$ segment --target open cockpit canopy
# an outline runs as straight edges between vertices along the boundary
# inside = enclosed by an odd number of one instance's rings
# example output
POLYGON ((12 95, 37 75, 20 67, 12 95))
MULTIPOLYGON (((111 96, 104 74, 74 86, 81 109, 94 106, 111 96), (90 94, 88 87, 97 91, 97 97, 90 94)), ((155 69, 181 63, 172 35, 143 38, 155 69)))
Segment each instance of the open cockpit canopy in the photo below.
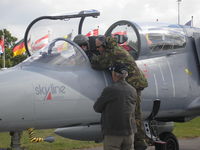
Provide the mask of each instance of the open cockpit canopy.
POLYGON ((42 50, 46 47, 48 47, 48 44, 52 42, 54 40, 58 38, 62 38, 70 40, 75 36, 82 33, 82 28, 83 22, 86 17, 92 17, 97 18, 100 14, 98 11, 94 10, 86 10, 88 11, 83 11, 76 13, 58 15, 50 16, 44 16, 37 18, 30 23, 25 33, 25 38, 24 36, 26 51, 27 49, 28 54, 31 55, 37 52, 42 50))

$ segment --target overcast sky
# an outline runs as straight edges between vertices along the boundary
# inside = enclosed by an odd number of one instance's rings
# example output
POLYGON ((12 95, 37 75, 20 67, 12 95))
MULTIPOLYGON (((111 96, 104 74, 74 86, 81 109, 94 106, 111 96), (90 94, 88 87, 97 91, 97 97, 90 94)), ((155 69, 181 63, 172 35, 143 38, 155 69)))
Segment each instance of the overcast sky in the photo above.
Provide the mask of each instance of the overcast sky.
MULTIPOLYGON (((82 10, 91 9, 95 9, 100 11, 102 20, 108 27, 116 21, 123 19, 134 21, 145 22, 155 22, 158 18, 159 22, 173 23, 173 24, 177 23, 178 13, 178 7, 177 0, 0 0, 0 29, 7 28, 12 34, 18 38, 23 38, 25 30, 29 23, 34 19, 40 16, 46 15, 63 12, 76 12, 82 10)), ((180 23, 184 24, 191 19, 191 16, 194 16, 194 26, 200 27, 200 0, 182 0, 180 4, 180 23)))

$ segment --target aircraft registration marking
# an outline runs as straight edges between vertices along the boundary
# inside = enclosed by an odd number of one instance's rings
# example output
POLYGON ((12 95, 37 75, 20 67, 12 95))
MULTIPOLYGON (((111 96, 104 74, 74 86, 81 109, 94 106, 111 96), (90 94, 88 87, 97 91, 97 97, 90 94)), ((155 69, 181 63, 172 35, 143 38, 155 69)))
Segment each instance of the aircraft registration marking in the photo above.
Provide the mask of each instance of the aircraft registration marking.
POLYGON ((143 64, 144 68, 145 69, 142 69, 143 72, 146 78, 150 77, 149 76, 147 66, 148 68, 147 64, 143 64))
POLYGON ((142 72, 143 72, 144 75, 147 79, 149 77, 149 73, 148 64, 144 63, 142 62, 144 61, 140 61, 138 62, 137 63, 137 64, 142 72))

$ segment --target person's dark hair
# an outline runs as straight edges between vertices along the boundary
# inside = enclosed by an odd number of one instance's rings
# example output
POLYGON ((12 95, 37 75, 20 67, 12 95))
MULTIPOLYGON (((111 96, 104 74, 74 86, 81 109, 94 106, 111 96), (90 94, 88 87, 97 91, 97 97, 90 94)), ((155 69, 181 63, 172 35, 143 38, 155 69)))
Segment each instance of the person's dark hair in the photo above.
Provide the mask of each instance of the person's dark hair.
POLYGON ((105 47, 106 47, 107 43, 106 45, 106 37, 103 35, 98 35, 96 39, 97 39, 102 42, 102 46, 105 47))
POLYGON ((115 63, 112 67, 112 71, 122 74, 122 72, 123 70, 128 71, 128 70, 127 66, 121 63, 115 63))
POLYGON ((79 34, 76 36, 75 37, 73 41, 74 42, 80 46, 85 45, 86 47, 87 45, 89 49, 89 38, 87 36, 80 34, 79 34))
POLYGON ((127 66, 121 63, 115 63, 111 68, 111 70, 115 72, 116 74, 117 72, 117 76, 124 80, 128 75, 128 70, 127 66))

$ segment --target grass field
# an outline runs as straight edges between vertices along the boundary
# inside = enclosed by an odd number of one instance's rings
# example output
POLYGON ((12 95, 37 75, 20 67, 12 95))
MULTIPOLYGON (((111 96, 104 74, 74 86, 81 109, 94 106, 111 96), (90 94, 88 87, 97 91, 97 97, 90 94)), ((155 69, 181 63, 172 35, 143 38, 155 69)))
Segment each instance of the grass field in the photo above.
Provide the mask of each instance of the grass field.
POLYGON ((175 125, 175 129, 173 133, 178 137, 200 137, 200 117, 197 118, 185 123, 176 123, 175 125))
MULTIPOLYGON (((23 147, 28 147, 29 150, 68 150, 73 149, 86 148, 99 146, 102 144, 98 144, 93 142, 86 142, 70 140, 56 135, 52 132, 55 130, 52 129, 48 130, 36 130, 35 133, 37 137, 55 136, 55 142, 53 143, 48 143, 44 142, 38 143, 30 143, 27 132, 24 132, 22 138, 21 143, 23 147)), ((175 126, 174 134, 179 138, 186 137, 200 137, 200 117, 197 118, 189 122, 183 123, 176 123, 175 126)), ((5 132, 7 133, 0 133, 0 148, 4 148, 9 147, 10 143, 10 138, 9 133, 5 132)))
MULTIPOLYGON (((38 143, 32 143, 30 142, 28 137, 29 137, 28 133, 26 131, 24 132, 21 140, 22 147, 28 147, 29 150, 66 150, 84 148, 86 148, 99 146, 102 144, 98 144, 94 142, 87 142, 66 139, 56 135, 53 132, 55 131, 52 129, 48 129, 50 130, 35 130, 35 135, 38 137, 43 137, 52 136, 55 138, 55 142, 51 143, 44 142, 38 143)), ((0 148, 5 148, 10 146, 10 137, 8 132, 4 132, 6 133, 0 133, 0 148)))

